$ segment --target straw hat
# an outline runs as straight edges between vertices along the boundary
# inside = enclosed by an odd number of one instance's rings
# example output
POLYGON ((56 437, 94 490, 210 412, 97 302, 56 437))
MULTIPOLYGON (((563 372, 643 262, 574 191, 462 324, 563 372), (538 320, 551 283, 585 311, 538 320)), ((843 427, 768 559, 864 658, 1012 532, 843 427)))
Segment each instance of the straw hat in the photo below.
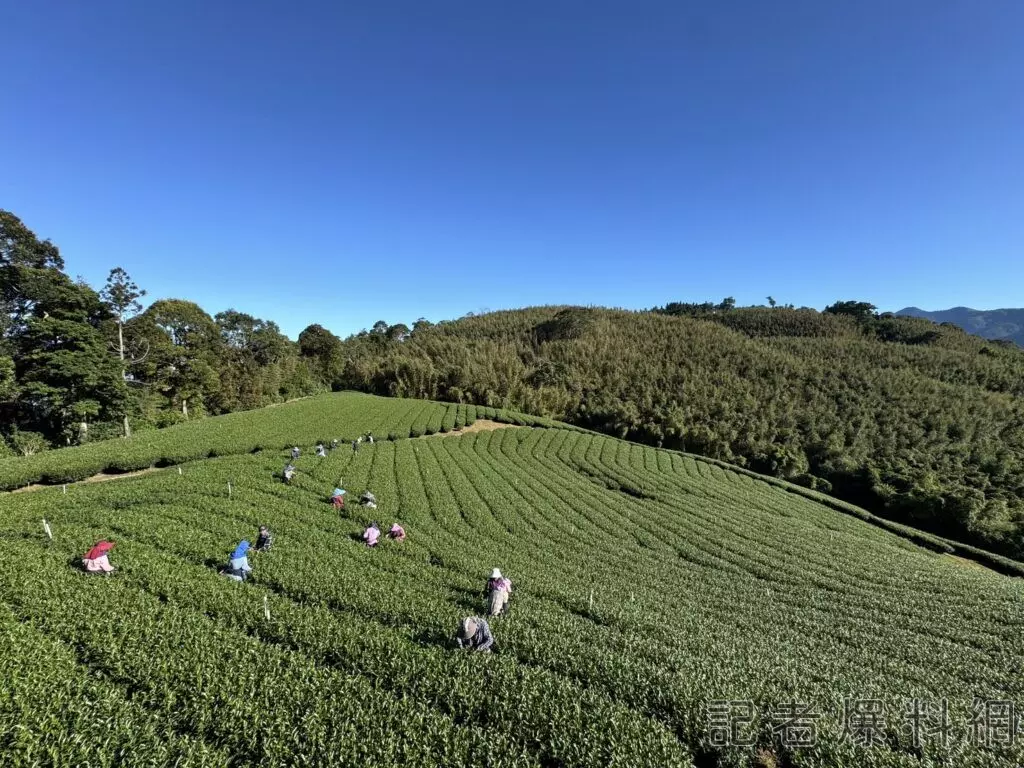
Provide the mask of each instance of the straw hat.
POLYGON ((494 568, 491 573, 491 574, 490 578, 494 579, 498 579, 502 578, 502 574, 498 568, 494 568))
POLYGON ((460 640, 467 640, 475 635, 478 627, 476 622, 471 618, 465 618, 460 622, 460 626, 457 635, 460 640))

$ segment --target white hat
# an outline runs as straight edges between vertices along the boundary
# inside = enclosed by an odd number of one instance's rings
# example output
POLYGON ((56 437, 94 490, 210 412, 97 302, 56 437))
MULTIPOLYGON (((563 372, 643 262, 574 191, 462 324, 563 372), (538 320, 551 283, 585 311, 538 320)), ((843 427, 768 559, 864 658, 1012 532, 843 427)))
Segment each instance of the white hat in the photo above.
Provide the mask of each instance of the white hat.
POLYGON ((494 568, 491 574, 490 578, 494 579, 498 579, 502 578, 502 574, 498 568, 494 568))
POLYGON ((468 640, 475 635, 478 627, 476 622, 471 618, 465 618, 460 622, 460 626, 457 635, 462 640, 468 640))

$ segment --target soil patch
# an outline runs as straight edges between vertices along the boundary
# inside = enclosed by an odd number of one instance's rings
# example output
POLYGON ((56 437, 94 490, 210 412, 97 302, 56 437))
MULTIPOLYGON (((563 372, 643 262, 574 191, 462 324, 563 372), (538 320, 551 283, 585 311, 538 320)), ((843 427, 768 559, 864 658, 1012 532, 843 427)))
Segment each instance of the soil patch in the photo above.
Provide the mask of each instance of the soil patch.
POLYGON ((453 437, 471 433, 489 431, 517 426, 513 424, 502 423, 486 419, 478 419, 471 425, 457 430, 444 433, 436 433, 431 436, 440 437, 453 437))

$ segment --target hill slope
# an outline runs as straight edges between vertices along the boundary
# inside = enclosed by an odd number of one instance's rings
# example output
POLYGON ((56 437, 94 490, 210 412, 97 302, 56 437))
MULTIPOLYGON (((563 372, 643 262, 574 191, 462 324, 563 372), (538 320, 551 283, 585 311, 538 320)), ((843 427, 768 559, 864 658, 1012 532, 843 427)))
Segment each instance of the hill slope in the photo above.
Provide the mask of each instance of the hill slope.
MULTIPOLYGON (((795 766, 928 765, 905 731, 889 728, 890 740, 869 750, 842 740, 843 695, 883 701, 895 723, 909 698, 948 699, 952 733, 965 738, 973 697, 1022 701, 1022 583, 933 554, 873 526, 757 480, 687 456, 550 426, 391 441, 299 460, 300 477, 289 487, 276 480, 285 455, 277 449, 204 460, 134 479, 0 496, 0 635, 0 749, 5 765, 101 763, 101 756, 124 754, 123 765, 321 765, 688 766, 785 764, 795 766), (512 613, 492 623, 501 650, 494 656, 463 656, 446 644, 458 617, 479 612, 482 581, 496 564, 516 583, 512 613), (335 514, 325 497, 340 477, 353 496, 370 487, 381 501, 374 518, 404 523, 410 540, 370 550, 354 541, 370 517, 361 509, 335 514), (709 731, 709 701, 750 701, 757 710, 749 730, 759 747, 714 748, 721 729, 709 731), (266 522, 277 535, 273 552, 254 556, 254 581, 240 586, 216 574, 232 546, 266 522), (772 730, 771 710, 796 699, 819 713, 816 749, 785 747, 772 730), (95 539, 113 535, 119 575, 107 580, 82 576, 70 566, 95 539), (40 535, 43 516, 55 531, 52 543, 40 535)), ((1024 751, 960 744, 957 765, 1015 765, 1024 751)), ((401 413, 401 402, 362 398, 363 415, 393 430, 386 413, 401 413)), ((345 395, 321 402, 328 423, 351 399, 345 395)), ((924 755, 949 754, 932 744, 924 755)))
POLYGON ((1024 350, 1005 347, 926 320, 883 316, 861 318, 803 310, 754 308, 687 316, 581 308, 545 307, 488 314, 419 329, 402 342, 371 332, 345 342, 346 363, 337 381, 345 387, 384 394, 500 405, 556 418, 619 437, 716 458, 822 490, 898 521, 1024 559, 1024 350))
POLYGON ((138 432, 128 439, 113 439, 23 457, 0 459, 0 490, 18 489, 32 483, 57 484, 79 481, 97 473, 121 473, 209 457, 248 453, 268 448, 285 448, 296 444, 309 446, 319 441, 329 445, 336 438, 344 445, 369 433, 380 439, 395 439, 449 432, 473 424, 477 416, 523 425, 547 425, 551 420, 491 408, 420 401, 387 399, 355 393, 316 396, 262 410, 240 412, 196 420, 163 429, 138 432))
POLYGON ((1024 346, 1024 309, 975 310, 967 307, 955 307, 947 310, 927 311, 914 307, 906 307, 895 314, 928 319, 938 323, 953 323, 968 332, 989 339, 1000 339, 1012 341, 1020 346, 1024 346))

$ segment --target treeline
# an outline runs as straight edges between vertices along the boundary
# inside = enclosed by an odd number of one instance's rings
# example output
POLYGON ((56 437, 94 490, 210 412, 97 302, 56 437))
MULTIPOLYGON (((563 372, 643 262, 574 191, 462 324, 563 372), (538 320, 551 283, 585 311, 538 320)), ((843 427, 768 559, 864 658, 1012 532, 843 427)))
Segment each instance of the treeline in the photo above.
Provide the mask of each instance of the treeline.
POLYGON ((298 345, 284 336, 275 324, 231 309, 212 317, 192 302, 176 299, 157 300, 143 312, 139 300, 145 294, 122 268, 113 269, 105 286, 99 291, 65 274, 63 260, 56 245, 39 239, 12 213, 0 210, 0 454, 32 454, 48 447, 74 444, 126 434, 133 429, 164 426, 192 417, 258 407, 313 393, 322 387, 309 360, 303 358, 298 345))
POLYGON ((557 306, 500 312, 432 325, 421 320, 412 327, 382 323, 346 340, 321 340, 323 373, 339 388, 520 409, 644 443, 698 453, 803 484, 866 507, 892 519, 1014 556, 1024 558, 1024 351, 924 320, 877 314, 869 303, 841 301, 824 311, 774 306, 738 308, 728 299, 720 304, 671 304, 645 313, 557 306))

